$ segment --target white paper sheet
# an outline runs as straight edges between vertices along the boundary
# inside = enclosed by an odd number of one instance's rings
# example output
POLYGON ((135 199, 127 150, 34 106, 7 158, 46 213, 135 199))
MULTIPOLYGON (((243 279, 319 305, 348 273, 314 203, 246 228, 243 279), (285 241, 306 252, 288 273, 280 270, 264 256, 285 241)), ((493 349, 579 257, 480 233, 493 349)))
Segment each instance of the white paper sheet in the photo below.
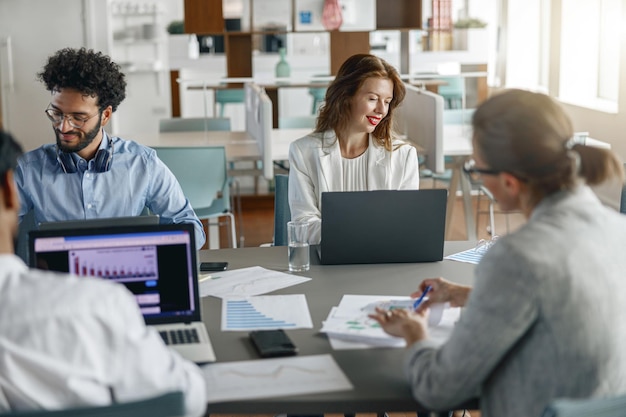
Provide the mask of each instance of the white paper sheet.
POLYGON ((239 269, 211 274, 211 279, 207 279, 199 283, 201 297, 214 296, 219 298, 234 297, 243 297, 263 294, 311 280, 310 278, 269 270, 258 266, 239 269))
MULTIPOLYGON (((344 295, 339 305, 331 310, 320 331, 327 334, 333 349, 358 349, 378 347, 404 347, 405 343, 403 339, 390 336, 384 332, 375 321, 367 317, 377 306, 384 309, 403 308, 411 308, 413 300, 409 297, 386 296, 344 295)), ((449 305, 440 304, 434 306, 429 316, 429 338, 442 345, 447 339, 460 315, 460 308, 450 308, 449 305)))
POLYGON ((353 389, 352 385, 330 354, 297 357, 268 359, 210 364, 201 367, 207 383, 207 395, 209 403, 224 401, 241 400, 282 396, 349 390, 353 389))
POLYGON ((230 298, 224 299, 222 303, 221 326, 222 331, 239 331, 281 329, 313 328, 312 322, 305 295, 301 294, 293 294, 291 295, 276 295, 230 298))

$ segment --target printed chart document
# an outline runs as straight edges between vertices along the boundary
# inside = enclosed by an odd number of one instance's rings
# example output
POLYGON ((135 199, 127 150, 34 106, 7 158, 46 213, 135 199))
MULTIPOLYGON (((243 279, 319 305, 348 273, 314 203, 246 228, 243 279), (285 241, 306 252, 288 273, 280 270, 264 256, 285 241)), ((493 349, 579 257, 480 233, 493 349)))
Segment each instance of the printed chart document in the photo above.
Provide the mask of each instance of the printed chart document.
POLYGON ((209 403, 224 401, 240 400, 327 392, 349 390, 354 388, 341 369, 329 354, 308 356, 266 359, 234 362, 216 363, 201 367, 207 383, 207 397, 209 403))
POLYGON ((263 294, 280 289, 305 282, 310 280, 311 278, 269 270, 258 266, 239 269, 211 274, 211 279, 207 279, 199 283, 201 297, 212 296, 220 298, 250 296, 263 294))
POLYGON ((463 262, 474 264, 478 264, 484 255, 492 245, 497 241, 497 236, 496 238, 489 240, 481 239, 478 243, 475 248, 470 249, 460 252, 446 256, 444 259, 448 259, 463 262))
MULTIPOLYGON (((371 347, 402 347, 406 345, 403 339, 390 336, 385 332, 375 320, 369 318, 368 314, 373 313, 377 307, 385 310, 400 309, 411 309, 415 300, 408 297, 394 296, 344 295, 339 305, 332 308, 320 331, 327 334, 333 349, 355 349, 371 347)), ((446 304, 436 304, 430 309, 429 320, 429 338, 442 345, 449 336, 460 315, 460 308, 451 308, 446 304)))
POLYGON ((221 325, 222 331, 234 331, 284 329, 313 328, 312 322, 305 294, 291 294, 289 295, 276 295, 229 298, 223 300, 222 304, 221 325))

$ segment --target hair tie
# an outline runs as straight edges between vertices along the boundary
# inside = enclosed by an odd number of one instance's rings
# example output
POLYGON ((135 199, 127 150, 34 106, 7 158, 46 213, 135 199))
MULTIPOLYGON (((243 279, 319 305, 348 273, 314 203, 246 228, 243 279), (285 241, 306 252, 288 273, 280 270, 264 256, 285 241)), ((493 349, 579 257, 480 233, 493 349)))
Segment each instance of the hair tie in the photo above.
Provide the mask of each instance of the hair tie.
POLYGON ((565 149, 569 151, 573 150, 574 146, 579 143, 576 136, 573 136, 569 138, 564 144, 565 149))

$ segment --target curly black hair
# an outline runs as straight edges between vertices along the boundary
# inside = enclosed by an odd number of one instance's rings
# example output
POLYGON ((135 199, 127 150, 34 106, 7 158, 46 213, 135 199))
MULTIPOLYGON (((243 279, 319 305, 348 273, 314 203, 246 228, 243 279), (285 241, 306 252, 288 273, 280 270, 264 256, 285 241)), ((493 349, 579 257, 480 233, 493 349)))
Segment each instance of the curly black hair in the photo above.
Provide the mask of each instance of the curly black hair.
POLYGON ((121 70, 119 65, 112 61, 110 57, 99 52, 82 48, 78 49, 64 48, 49 57, 43 71, 37 74, 38 78, 45 83, 48 91, 55 91, 65 88, 75 89, 87 95, 97 98, 100 111, 111 105, 113 112, 124 99, 126 85, 125 76, 121 70))
MULTIPOLYGON (((0 129, 0 179, 3 178, 7 171, 16 169, 17 161, 22 154, 22 149, 9 132, 0 129)), ((0 187, 2 187, 1 182, 0 187)))

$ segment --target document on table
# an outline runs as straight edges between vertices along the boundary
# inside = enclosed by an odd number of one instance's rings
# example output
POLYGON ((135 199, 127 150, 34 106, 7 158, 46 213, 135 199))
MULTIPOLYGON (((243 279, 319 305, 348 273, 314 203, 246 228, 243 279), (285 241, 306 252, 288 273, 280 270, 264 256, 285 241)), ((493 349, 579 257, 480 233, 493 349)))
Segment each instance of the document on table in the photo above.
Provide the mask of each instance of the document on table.
POLYGON ((330 354, 318 355, 233 362, 215 363, 201 367, 206 381, 208 402, 212 403, 224 401, 240 400, 339 391, 354 389, 352 385, 330 354))
POLYGON ((312 328, 313 326, 305 295, 300 293, 290 295, 274 295, 232 298, 224 299, 222 303, 222 318, 221 327, 222 331, 240 331, 282 329, 312 328))
POLYGON ((489 244, 485 244, 480 246, 460 252, 446 256, 444 259, 448 259, 467 263, 478 264, 483 256, 487 251, 490 246, 489 244))
MULTIPOLYGON (((384 332, 375 320, 370 319, 368 315, 375 311, 376 307, 387 310, 412 308, 414 300, 409 297, 356 295, 344 295, 339 305, 333 308, 319 332, 327 333, 333 349, 355 349, 380 346, 393 347, 405 347, 404 339, 393 337, 384 332)), ((460 308, 451 308, 446 304, 435 304, 431 309, 429 316, 429 338, 442 345, 449 336, 460 315, 460 308)))
POLYGON ((212 296, 220 298, 253 296, 262 294, 308 281, 310 278, 266 269, 258 266, 226 271, 212 274, 211 279, 207 279, 199 283, 201 297, 212 296))

